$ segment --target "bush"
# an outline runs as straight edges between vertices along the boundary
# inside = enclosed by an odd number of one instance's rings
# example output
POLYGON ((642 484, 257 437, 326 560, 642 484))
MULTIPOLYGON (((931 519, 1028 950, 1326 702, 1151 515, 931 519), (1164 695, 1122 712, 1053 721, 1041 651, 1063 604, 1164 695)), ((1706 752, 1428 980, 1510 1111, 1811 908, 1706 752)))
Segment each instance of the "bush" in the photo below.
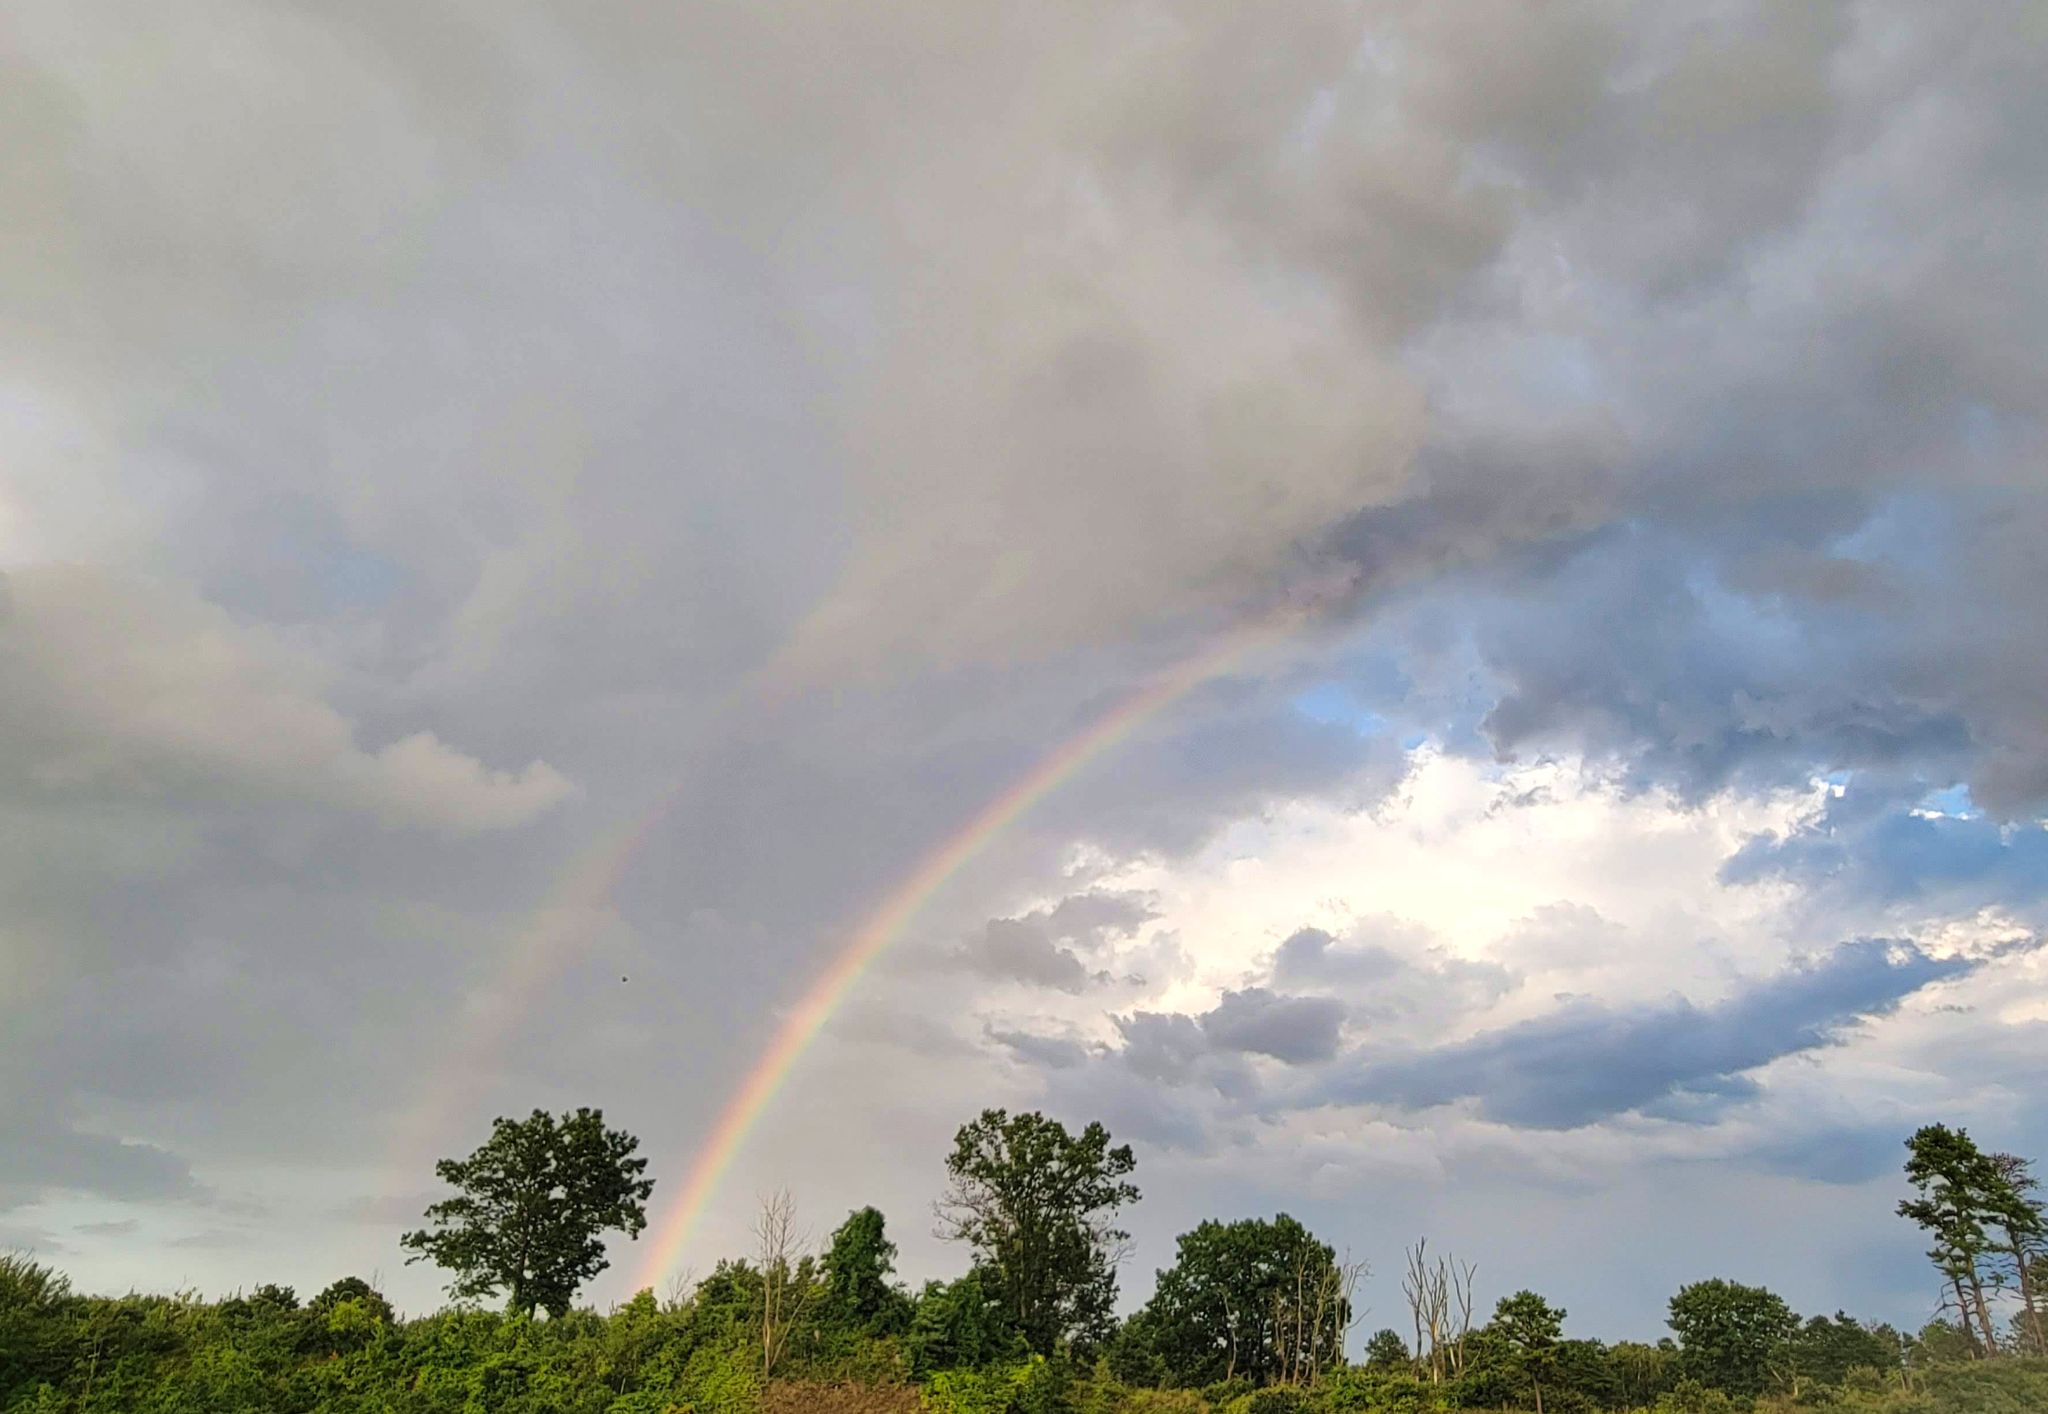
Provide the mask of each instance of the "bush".
POLYGON ((1333 1414, 1431 1414, 1445 1407, 1435 1388, 1409 1374, 1353 1369, 1338 1372, 1323 1383, 1318 1392, 1323 1406, 1333 1414))
POLYGON ((1304 1390, 1288 1387, 1269 1387, 1255 1391, 1232 1405, 1232 1414, 1307 1414, 1313 1407, 1311 1398, 1304 1390))

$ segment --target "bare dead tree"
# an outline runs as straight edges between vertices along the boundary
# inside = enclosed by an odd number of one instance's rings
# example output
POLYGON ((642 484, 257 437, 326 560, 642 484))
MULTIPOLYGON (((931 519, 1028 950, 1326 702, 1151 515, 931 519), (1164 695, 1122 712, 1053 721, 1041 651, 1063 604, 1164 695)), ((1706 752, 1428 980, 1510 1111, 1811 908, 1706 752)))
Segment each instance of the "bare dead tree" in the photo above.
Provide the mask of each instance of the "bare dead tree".
POLYGON ((1461 1263, 1447 1256, 1429 1257, 1425 1239, 1420 1239, 1407 1253, 1402 1288, 1414 1323, 1416 1358, 1423 1363, 1432 1383, 1439 1384, 1463 1372, 1466 1342, 1471 1328, 1475 1264, 1461 1263))
POLYGON ((1291 1291, 1286 1285, 1273 1292, 1271 1318, 1272 1339, 1277 1359, 1276 1381, 1286 1385, 1315 1385, 1325 1370, 1341 1363, 1346 1337, 1363 1314, 1353 1308, 1352 1298, 1359 1280, 1370 1269, 1364 1261, 1331 1261, 1320 1251, 1305 1249, 1294 1256, 1291 1291))
POLYGON ((1314 1309, 1310 1329, 1318 1334, 1310 1352, 1307 1383, 1313 1385, 1319 1381, 1324 1370, 1341 1364, 1349 1333, 1365 1317, 1366 1309, 1357 1307, 1353 1299, 1358 1284, 1371 1270, 1365 1260, 1352 1260, 1348 1255, 1334 1264, 1324 1264, 1320 1270, 1313 1294, 1314 1309))
POLYGON ((1225 1326, 1228 1343, 1228 1356, 1225 1377, 1226 1383, 1234 1378, 1237 1355, 1237 1318, 1227 1291, 1221 1293, 1225 1314, 1225 1326))
POLYGON ((1465 1366, 1466 1343, 1472 1328, 1476 1264, 1451 1258, 1447 1264, 1447 1273, 1451 1289, 1453 1311, 1448 1353, 1451 1372, 1454 1378, 1462 1374, 1465 1366))
POLYGON ((757 1256, 762 1284, 761 1339, 762 1377, 771 1379, 787 1347, 790 1335, 800 1322, 814 1294, 815 1283, 809 1279, 810 1260, 802 1251, 809 1237, 797 1228, 795 1202, 787 1190, 778 1190, 762 1199, 755 1225, 757 1256))

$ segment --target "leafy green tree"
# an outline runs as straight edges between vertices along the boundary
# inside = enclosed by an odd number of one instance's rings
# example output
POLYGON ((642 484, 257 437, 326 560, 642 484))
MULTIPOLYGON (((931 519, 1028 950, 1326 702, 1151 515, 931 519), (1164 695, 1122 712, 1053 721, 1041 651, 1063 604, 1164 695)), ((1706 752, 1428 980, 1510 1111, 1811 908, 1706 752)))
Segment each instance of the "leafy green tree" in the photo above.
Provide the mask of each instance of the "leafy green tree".
POLYGON ((1932 1124, 1921 1128, 1906 1142, 1909 1154, 1904 1170, 1917 1195, 1899 1203, 1897 1211, 1926 1230, 1933 1242, 1927 1253, 1951 1291, 1961 1324, 1981 1356, 1997 1353, 1998 1343, 1985 1293, 1982 1263, 1993 1247, 1986 1222, 1995 1219, 1998 1179, 1989 1161, 1965 1130, 1932 1124))
POLYGON ((1866 1327, 1840 1311, 1831 1319, 1822 1315, 1810 1318, 1788 1340, 1788 1361, 1798 1380, 1839 1387, 1852 1369, 1865 1368, 1878 1371, 1897 1370, 1901 1364, 1901 1343, 1897 1333, 1887 1326, 1866 1327))
POLYGON ((992 1294, 984 1271, 977 1268, 951 1283, 929 1282, 918 1298, 905 1342, 906 1355, 913 1375, 923 1378, 943 1369, 976 1369, 1017 1358, 1023 1353, 1022 1341, 1003 1308, 992 1294))
POLYGON ((1077 1136, 1041 1114, 990 1109, 959 1130, 947 1166, 951 1184, 939 1207, 942 1236, 970 1245, 989 1292, 1033 1352, 1048 1356, 1064 1341, 1094 1344, 1109 1334, 1116 1291, 1116 1266, 1129 1235, 1114 1225, 1116 1210, 1139 1199, 1139 1190, 1126 1179, 1136 1164, 1129 1146, 1111 1147, 1107 1129, 1093 1121, 1077 1136))
POLYGON ((530 1315, 537 1307, 558 1318, 568 1311, 579 1286, 608 1266, 601 1234, 616 1229, 635 1239, 646 1226, 645 1205, 654 1181, 641 1177, 647 1161, 632 1156, 639 1143, 631 1134, 605 1128, 600 1110, 581 1108, 559 1119, 537 1108, 527 1120, 496 1119, 491 1137, 466 1160, 441 1160, 436 1173, 460 1193, 430 1206, 425 1215, 433 1227, 406 1233, 400 1244, 416 1253, 407 1263, 430 1259, 455 1275, 447 1290, 458 1300, 507 1293, 507 1310, 530 1315))
POLYGON ((867 1332, 899 1331, 909 1316, 910 1303, 904 1292, 890 1281, 898 1248, 887 1238, 884 1214, 870 1206, 852 1213, 834 1233, 823 1259, 826 1318, 867 1332))
POLYGON ((1545 1387, 1549 1407, 1558 1412, 1629 1407, 1622 1390, 1622 1381, 1609 1350, 1601 1341, 1590 1339, 1564 1339, 1555 1344, 1548 1359, 1549 1379, 1545 1387))
POLYGON ((1908 1365, 1917 1370, 1975 1359, 1978 1355, 1977 1342, 1963 1326, 1950 1319, 1938 1318, 1924 1325, 1908 1344, 1906 1355, 1908 1365))
POLYGON ((1102 1358, 1110 1375, 1123 1385, 1156 1389, 1167 1385, 1171 1378, 1165 1362, 1158 1350, 1158 1331, 1149 1309, 1141 1309, 1120 1323, 1103 1347, 1102 1358))
POLYGON ((343 1302, 356 1301, 381 1324, 389 1325, 395 1322, 396 1315, 388 1300, 365 1280, 353 1275, 335 1281, 309 1301, 306 1308, 315 1314, 324 1315, 343 1302))
POLYGON ((1654 1345, 1637 1342, 1618 1342, 1608 1348, 1608 1362, 1616 1380, 1618 1405, 1631 1409, 1649 1405, 1676 1383, 1676 1346, 1668 1337, 1654 1345))
POLYGON ((1798 1318, 1781 1298, 1766 1289, 1717 1279, 1686 1285, 1670 1300, 1668 1322, 1678 1338, 1680 1374, 1700 1383, 1738 1397, 1752 1397, 1765 1391, 1769 1370, 1782 1364, 1787 1343, 1798 1324, 1798 1318))
POLYGON ((1543 1386, 1550 1378, 1555 1354, 1566 1312, 1551 1305, 1534 1291, 1522 1290, 1499 1300, 1490 1325, 1502 1340, 1516 1371, 1532 1392, 1536 1414, 1543 1412, 1543 1386))
POLYGON ((64 1320, 73 1302, 68 1278, 26 1256, 0 1252, 0 1406, 5 1406, 14 1391, 32 1387, 37 1381, 56 1377, 67 1363, 69 1341, 75 1339, 64 1320))
POLYGON ((1348 1284, 1331 1248, 1315 1239, 1300 1222, 1282 1213, 1272 1220, 1207 1221, 1178 1238, 1175 1265, 1158 1273, 1156 1292, 1146 1308, 1157 1349, 1174 1384, 1194 1387, 1237 1378, 1259 1385, 1305 1379, 1340 1362, 1344 1333, 1349 1324, 1348 1284))
POLYGON ((1413 1359, 1404 1339, 1394 1330, 1386 1328, 1375 1332, 1367 1341, 1364 1350, 1364 1364, 1368 1369, 1390 1371, 1404 1371, 1412 1369, 1413 1359))

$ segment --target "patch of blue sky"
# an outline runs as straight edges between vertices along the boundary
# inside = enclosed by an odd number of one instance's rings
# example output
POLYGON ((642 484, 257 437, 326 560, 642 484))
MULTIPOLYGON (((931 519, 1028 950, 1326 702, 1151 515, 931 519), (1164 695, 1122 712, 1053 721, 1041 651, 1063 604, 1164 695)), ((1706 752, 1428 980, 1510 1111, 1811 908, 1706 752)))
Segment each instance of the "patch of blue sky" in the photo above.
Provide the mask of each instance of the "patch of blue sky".
POLYGON ((1322 681, 1297 694, 1291 701, 1295 710, 1311 720, 1321 724, 1349 725, 1361 735, 1375 735, 1387 730, 1389 723, 1386 718, 1366 705, 1349 685, 1335 681, 1322 681))
POLYGON ((1838 557, 1868 564, 1881 564, 1894 569, 1924 572, 1940 572, 1948 560, 1956 511, 1953 495, 1920 492, 1895 494, 1883 500, 1857 528, 1833 540, 1827 548, 1838 557))
POLYGON ((1976 820, 1981 813, 1976 806, 1966 783, 1958 783, 1944 788, 1927 792, 1915 806, 1915 813, 1927 815, 1976 820))

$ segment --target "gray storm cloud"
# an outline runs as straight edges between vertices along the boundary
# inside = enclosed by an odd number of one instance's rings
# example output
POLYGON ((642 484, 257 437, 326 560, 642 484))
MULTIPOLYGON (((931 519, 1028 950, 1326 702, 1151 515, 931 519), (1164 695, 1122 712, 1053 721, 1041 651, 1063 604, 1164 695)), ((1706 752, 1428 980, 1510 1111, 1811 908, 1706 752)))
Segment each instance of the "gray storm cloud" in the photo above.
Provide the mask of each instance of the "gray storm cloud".
MULTIPOLYGON (((1560 911, 1503 964, 1449 957, 1424 925, 1276 938, 1271 976, 1202 978, 1207 1004, 1164 994, 1200 971, 1166 936, 1134 948, 1152 904, 1090 892, 1120 862, 1173 863, 1296 800, 1398 810, 1410 743, 1481 757, 1559 755, 1706 810, 1719 792, 1801 789, 1829 771, 1882 774, 1894 806, 1963 782, 1983 819, 1922 829, 1870 820, 1753 843, 1727 876, 1878 897, 1886 880, 1989 877, 2019 915, 2041 897, 2023 829, 2048 803, 2043 323, 2047 37, 2025 4, 1226 3, 605 5, 443 3, 108 5, 11 5, 0 129, 0 831, 0 1082, 34 1101, 0 1107, 0 1218, 76 1247, 89 1280, 126 1283, 121 1251, 38 1202, 200 1206, 230 1189, 281 1201, 299 1174, 332 1180, 320 1211, 362 1211, 426 1178, 372 1171, 402 1096, 463 1066, 449 1021, 491 1004, 557 884, 631 829, 638 851, 477 1089, 476 1111, 602 1102, 673 1174, 779 1010, 858 919, 967 820, 1221 626, 1307 601, 1312 626, 1143 722, 988 845, 913 926, 926 966, 890 973, 864 1066, 819 1066, 790 1099, 821 1121, 874 1123, 873 1197, 912 1210, 947 1125, 1006 1086, 1103 1108, 1203 1160, 1260 1100, 1259 1076, 1339 1064, 1354 1033, 1401 1045, 1470 1022, 1543 962, 1602 945, 1593 919, 1560 911), (1300 707, 1336 683, 1358 719, 1300 707)), ((1882 1015, 1946 964, 1844 953, 1806 979, 1866 985, 1855 1004, 1763 983, 1747 1006, 1565 1006, 1371 1074, 1380 1101, 1467 1101, 1513 1130, 1634 1113, 1693 1085, 1710 1119, 1770 1056, 1824 1050, 1854 1015, 1882 1015), (1626 1052, 1626 1093, 1533 1097, 1522 1066, 1626 1052), (1668 1030, 1699 1052, 1682 1076, 1640 1060, 1668 1030)), ((186 1252, 223 1286, 392 1265, 388 1232, 307 1224, 307 1272, 244 1269, 276 1244, 186 1252)))
POLYGON ((16 791, 113 796, 243 794, 260 802, 309 798, 369 812, 388 823, 421 825, 456 833, 517 827, 557 804, 570 792, 570 782, 542 761, 513 772, 493 770, 419 731, 371 751, 358 744, 354 727, 320 696, 318 662, 188 594, 85 570, 45 568, 0 577, 0 715, 7 741, 0 754, 16 791))

